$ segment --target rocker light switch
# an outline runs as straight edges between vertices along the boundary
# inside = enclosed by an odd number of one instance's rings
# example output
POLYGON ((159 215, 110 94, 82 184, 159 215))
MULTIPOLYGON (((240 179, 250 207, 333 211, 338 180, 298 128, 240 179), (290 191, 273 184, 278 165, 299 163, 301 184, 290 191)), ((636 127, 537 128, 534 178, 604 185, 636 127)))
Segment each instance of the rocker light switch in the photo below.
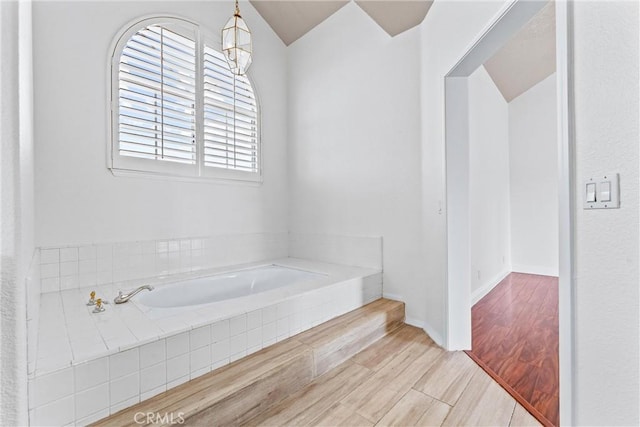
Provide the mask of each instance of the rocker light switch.
POLYGON ((616 172, 587 179, 584 183, 584 196, 583 209, 608 209, 620 207, 619 192, 619 176, 616 172))
POLYGON ((591 182, 586 184, 586 201, 592 203, 596 201, 596 184, 591 182))
POLYGON ((599 200, 603 202, 610 202, 611 200, 611 184, 609 181, 605 181, 600 183, 600 195, 599 200))

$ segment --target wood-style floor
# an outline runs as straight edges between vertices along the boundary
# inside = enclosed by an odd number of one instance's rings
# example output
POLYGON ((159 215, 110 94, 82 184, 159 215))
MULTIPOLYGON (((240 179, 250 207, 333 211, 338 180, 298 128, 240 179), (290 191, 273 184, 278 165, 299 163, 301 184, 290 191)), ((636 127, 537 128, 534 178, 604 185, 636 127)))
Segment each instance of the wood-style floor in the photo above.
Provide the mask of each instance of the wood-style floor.
POLYGON ((249 426, 300 426, 304 425, 325 426, 462 426, 519 426, 540 425, 525 409, 463 352, 448 352, 435 345, 422 330, 404 325, 346 361, 316 379, 303 389, 245 424, 249 426))
POLYGON ((511 273, 472 308, 472 349, 468 354, 543 424, 557 426, 559 422, 558 305, 558 279, 554 277, 517 273, 511 273))

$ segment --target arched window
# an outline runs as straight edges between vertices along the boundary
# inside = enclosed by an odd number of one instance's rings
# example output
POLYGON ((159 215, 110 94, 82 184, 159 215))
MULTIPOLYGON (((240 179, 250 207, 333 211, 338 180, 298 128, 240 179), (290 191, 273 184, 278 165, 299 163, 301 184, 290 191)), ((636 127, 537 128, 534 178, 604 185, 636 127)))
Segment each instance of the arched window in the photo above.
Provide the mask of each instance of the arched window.
POLYGON ((177 18, 152 18, 140 22, 126 29, 117 42, 112 59, 112 89, 111 110, 112 130, 110 168, 115 171, 149 172, 170 175, 235 179, 257 181, 261 177, 258 107, 252 84, 246 76, 234 76, 223 55, 215 48, 216 44, 197 24, 177 18))

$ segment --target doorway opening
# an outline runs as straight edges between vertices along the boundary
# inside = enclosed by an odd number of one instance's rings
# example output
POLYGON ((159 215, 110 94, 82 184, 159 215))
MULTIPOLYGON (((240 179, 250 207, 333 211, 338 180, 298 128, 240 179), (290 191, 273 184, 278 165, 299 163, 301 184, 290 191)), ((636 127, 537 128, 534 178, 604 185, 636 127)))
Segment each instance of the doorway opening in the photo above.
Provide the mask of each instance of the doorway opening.
MULTIPOLYGON (((472 253, 472 235, 477 234, 478 218, 470 216, 479 196, 490 199, 498 192, 491 188, 478 187, 469 165, 474 155, 473 132, 479 124, 469 117, 479 107, 470 105, 470 78, 481 79, 489 76, 478 76, 478 70, 534 18, 550 8, 555 14, 555 74, 546 85, 556 85, 551 89, 555 110, 556 162, 555 166, 556 194, 546 195, 557 200, 553 207, 556 223, 554 268, 536 273, 558 275, 558 280, 537 293, 558 301, 555 327, 557 332, 559 316, 559 360, 555 359, 556 384, 555 399, 560 402, 560 418, 552 420, 551 424, 571 424, 571 393, 572 327, 571 322, 572 300, 571 267, 572 252, 571 241, 571 147, 569 128, 570 108, 568 100, 569 55, 567 2, 528 1, 518 0, 506 6, 445 77, 446 186, 447 190, 447 347, 451 350, 472 350, 472 304, 498 284, 504 276, 512 271, 511 248, 492 247, 496 259, 504 265, 503 271, 493 265, 494 277, 481 278, 482 271, 472 253), (555 285, 559 291, 546 292, 555 285), (479 290, 479 283, 490 284, 479 290)), ((492 236, 492 240, 500 240, 493 230, 485 230, 492 236)), ((484 172, 488 175, 501 173, 495 168, 484 172)), ((491 125, 485 121, 481 124, 486 127, 491 125)), ((524 276, 516 278, 526 281, 524 276)), ((494 154, 500 154, 499 148, 494 154)))

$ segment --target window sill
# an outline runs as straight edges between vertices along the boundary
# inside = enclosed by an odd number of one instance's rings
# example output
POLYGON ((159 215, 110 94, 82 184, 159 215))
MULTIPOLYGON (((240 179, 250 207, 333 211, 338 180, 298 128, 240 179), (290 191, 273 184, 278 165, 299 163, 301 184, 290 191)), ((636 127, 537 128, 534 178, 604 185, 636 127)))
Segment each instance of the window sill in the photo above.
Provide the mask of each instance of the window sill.
POLYGON ((188 176, 176 174, 135 170, 115 168, 108 168, 112 175, 116 177, 137 178, 167 181, 173 181, 199 183, 225 184, 260 187, 263 183, 263 177, 261 173, 257 175, 255 179, 221 177, 203 176, 188 176))

